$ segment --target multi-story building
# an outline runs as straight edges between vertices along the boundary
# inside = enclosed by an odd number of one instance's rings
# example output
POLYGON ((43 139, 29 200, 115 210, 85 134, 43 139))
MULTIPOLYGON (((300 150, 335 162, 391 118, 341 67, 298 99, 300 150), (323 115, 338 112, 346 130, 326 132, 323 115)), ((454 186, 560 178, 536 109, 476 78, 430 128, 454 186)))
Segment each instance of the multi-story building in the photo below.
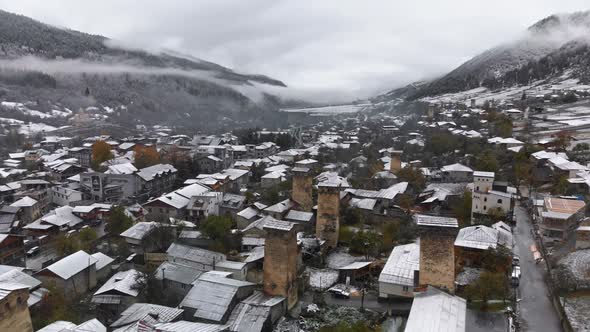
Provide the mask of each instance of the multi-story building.
POLYGON ((505 183, 494 183, 495 173, 491 172, 474 171, 473 177, 472 212, 471 217, 472 223, 476 220, 489 218, 492 216, 502 215, 502 219, 511 219, 511 213, 514 207, 514 197, 516 193, 515 188, 508 187, 505 183))

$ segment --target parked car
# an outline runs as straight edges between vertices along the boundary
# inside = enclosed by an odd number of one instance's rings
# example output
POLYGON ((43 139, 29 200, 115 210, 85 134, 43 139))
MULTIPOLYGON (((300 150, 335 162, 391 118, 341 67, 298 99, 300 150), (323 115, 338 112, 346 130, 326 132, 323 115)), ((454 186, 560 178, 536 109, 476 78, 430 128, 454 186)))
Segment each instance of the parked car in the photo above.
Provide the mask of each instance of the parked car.
POLYGON ((515 266, 520 266, 520 260, 518 255, 514 255, 512 258, 512 265, 515 266))
POLYGON ((336 286, 329 289, 327 290, 330 292, 336 297, 343 298, 347 299, 350 298, 350 292, 349 292, 345 289, 336 286))
POLYGON ((27 251, 27 256, 30 257, 34 256, 40 253, 40 248, 39 246, 35 246, 27 251))
POLYGON ((521 275, 521 271, 520 266, 514 266, 512 271, 511 278, 511 282, 513 286, 518 286, 519 284, 520 279, 521 275))

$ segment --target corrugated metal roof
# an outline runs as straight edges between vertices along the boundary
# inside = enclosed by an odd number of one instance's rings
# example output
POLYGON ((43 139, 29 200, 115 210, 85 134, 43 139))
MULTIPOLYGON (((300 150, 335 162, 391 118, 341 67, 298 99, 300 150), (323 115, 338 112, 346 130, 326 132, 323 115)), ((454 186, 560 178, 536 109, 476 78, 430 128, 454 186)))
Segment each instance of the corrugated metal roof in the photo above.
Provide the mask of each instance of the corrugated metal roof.
POLYGON ((184 310, 170 307, 146 303, 134 303, 121 314, 118 320, 110 325, 111 328, 120 327, 135 323, 136 322, 143 319, 147 316, 156 317, 156 321, 162 323, 170 322, 181 316, 184 310))
POLYGON ((250 332, 261 332, 266 322, 266 321, 270 319, 270 307, 250 305, 242 302, 236 306, 236 307, 232 312, 227 324, 230 326, 230 331, 235 332, 247 331, 250 332))
POLYGON ((424 215, 416 214, 414 217, 418 225, 423 226, 446 227, 454 228, 458 228, 458 219, 454 218, 435 216, 424 215))
POLYGON ((226 259, 226 256, 220 253, 204 249, 181 244, 177 243, 173 243, 167 250, 168 257, 177 257, 182 259, 213 266, 215 262, 218 262, 226 259))
POLYGON ((379 282, 382 282, 396 284, 407 286, 414 286, 414 271, 419 271, 420 267, 419 261, 420 249, 419 244, 415 243, 411 243, 411 244, 396 246, 392 251, 379 277, 379 282))
POLYGON ((194 317, 211 321, 221 321, 228 312, 235 298, 238 291, 241 287, 254 287, 255 284, 247 282, 230 279, 217 274, 208 272, 200 276, 194 283, 192 288, 178 306, 195 309, 194 317))
POLYGON ((466 332, 465 322, 467 309, 465 300, 459 297, 451 295, 429 286, 428 291, 415 295, 411 310, 406 325, 405 332, 466 332))
POLYGON ((292 222, 284 221, 274 219, 276 220, 271 220, 266 222, 264 225, 264 229, 272 229, 276 230, 287 231, 287 232, 292 230, 294 225, 292 222))
POLYGON ((155 327, 159 332, 220 332, 229 331, 227 325, 223 325, 203 323, 184 321, 176 321, 178 322, 156 324, 155 327))

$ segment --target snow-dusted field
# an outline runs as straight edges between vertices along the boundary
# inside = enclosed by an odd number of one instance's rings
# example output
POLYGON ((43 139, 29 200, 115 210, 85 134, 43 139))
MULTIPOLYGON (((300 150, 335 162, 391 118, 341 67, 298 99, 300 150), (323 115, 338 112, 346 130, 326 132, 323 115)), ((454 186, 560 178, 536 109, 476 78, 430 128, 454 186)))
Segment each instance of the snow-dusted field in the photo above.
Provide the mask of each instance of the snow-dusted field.
POLYGON ((346 114, 360 112, 366 109, 372 105, 370 104, 362 104, 354 105, 346 105, 330 106, 310 108, 285 109, 280 111, 290 113, 297 113, 320 114, 334 115, 341 114, 346 114))

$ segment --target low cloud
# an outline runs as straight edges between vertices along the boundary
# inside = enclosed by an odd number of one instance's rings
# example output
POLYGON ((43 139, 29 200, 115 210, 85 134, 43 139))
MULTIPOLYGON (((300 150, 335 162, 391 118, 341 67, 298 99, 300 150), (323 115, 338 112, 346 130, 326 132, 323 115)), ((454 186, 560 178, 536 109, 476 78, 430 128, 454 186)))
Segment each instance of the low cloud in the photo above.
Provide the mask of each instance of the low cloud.
POLYGON ((0 6, 6 10, 29 16, 47 23, 114 38, 118 46, 155 50, 172 49, 243 72, 262 74, 284 81, 290 89, 278 89, 282 94, 322 99, 351 99, 367 97, 413 81, 434 77, 450 70, 471 57, 491 47, 520 37, 527 27, 542 18, 557 12, 569 12, 588 9, 588 0, 576 0, 557 2, 553 0, 499 0, 492 2, 465 0, 440 1, 436 0, 397 1, 381 0, 366 2, 347 0, 306 1, 238 0, 217 1, 213 0, 132 1, 24 0, 0 0, 0 6))

